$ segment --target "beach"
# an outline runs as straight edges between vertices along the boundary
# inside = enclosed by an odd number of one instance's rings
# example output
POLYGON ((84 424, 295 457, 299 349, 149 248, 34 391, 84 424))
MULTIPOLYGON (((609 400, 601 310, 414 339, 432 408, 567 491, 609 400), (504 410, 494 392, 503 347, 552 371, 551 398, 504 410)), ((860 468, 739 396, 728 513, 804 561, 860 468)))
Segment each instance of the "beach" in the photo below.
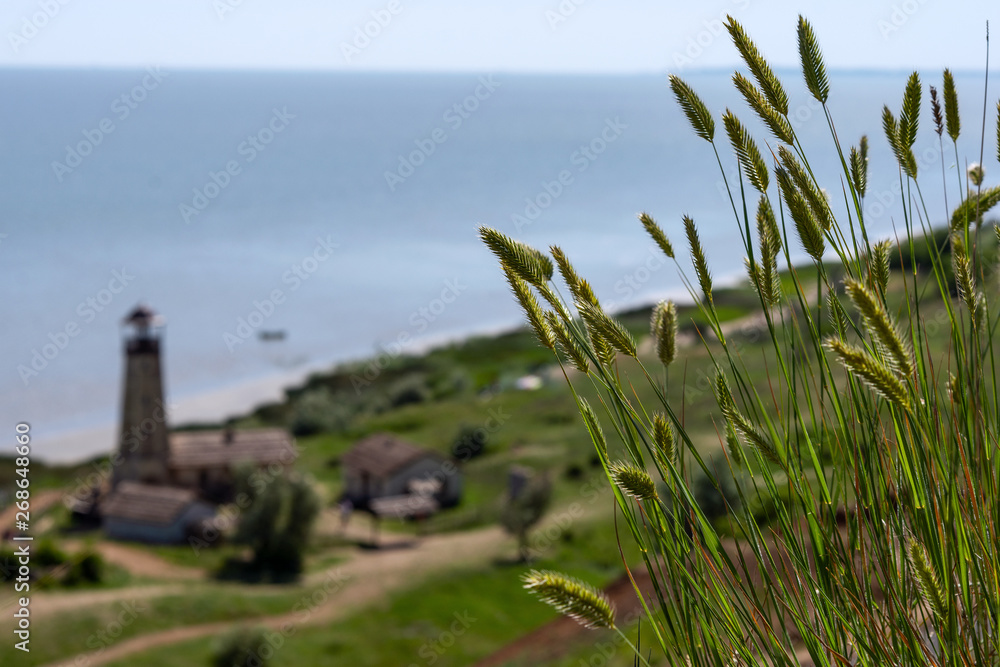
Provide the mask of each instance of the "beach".
MULTIPOLYGON (((475 229, 482 223, 543 249, 558 242, 611 311, 686 293, 675 266, 660 255, 635 218, 644 209, 657 219, 679 248, 683 245, 682 214, 696 219, 717 280, 743 276, 743 257, 733 237, 733 214, 710 149, 694 134, 672 130, 683 121, 662 76, 583 76, 497 75, 449 75, 165 72, 124 117, 116 100, 151 76, 147 71, 6 71, 0 80, 18 103, 0 111, 6 125, 22 129, 10 138, 0 173, 13 193, 3 228, 0 304, 6 371, 0 375, 0 414, 2 423, 30 422, 47 459, 78 460, 111 449, 121 398, 121 317, 141 301, 164 315, 165 389, 171 403, 171 424, 222 420, 280 396, 282 388, 341 362, 517 326, 521 315, 475 229)), ((852 90, 852 106, 830 105, 844 142, 870 135, 872 165, 892 163, 877 123, 886 86, 901 79, 894 73, 832 73, 835 86, 852 90)), ((886 170, 874 170, 866 205, 870 234, 892 236, 902 196, 886 170)), ((826 123, 794 77, 788 77, 792 121, 803 140, 830 154, 826 123)), ((722 77, 710 72, 688 76, 714 110, 741 104, 722 77)), ((925 168, 939 168, 938 143, 923 138, 914 149, 925 168)), ((958 74, 963 94, 980 86, 977 77, 958 74)), ((838 183, 837 173, 817 173, 823 182, 838 183)), ((793 262, 805 257, 798 245, 791 247, 793 262)), ((929 194, 929 211, 945 208, 929 194)))

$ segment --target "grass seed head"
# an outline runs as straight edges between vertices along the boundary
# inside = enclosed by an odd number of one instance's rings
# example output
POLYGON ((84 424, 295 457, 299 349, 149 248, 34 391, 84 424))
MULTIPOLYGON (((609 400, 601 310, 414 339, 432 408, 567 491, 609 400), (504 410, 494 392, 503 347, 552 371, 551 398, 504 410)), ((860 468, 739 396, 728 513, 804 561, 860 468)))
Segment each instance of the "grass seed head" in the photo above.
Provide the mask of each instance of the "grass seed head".
POLYGON ((755 112, 762 122, 767 126, 777 139, 790 145, 794 144, 795 138, 794 131, 787 117, 776 110, 755 85, 737 71, 733 76, 734 83, 748 104, 755 112))
POLYGON ((639 500, 651 500, 657 497, 655 485, 649 474, 644 470, 631 463, 620 461, 610 463, 609 472, 616 486, 625 494, 639 500))
POLYGON ((480 226, 479 233, 481 238, 500 261, 512 270, 521 278, 530 284, 539 287, 551 279, 553 272, 553 266, 551 260, 539 251, 523 243, 516 241, 496 230, 485 226, 480 226))
POLYGON ((949 69, 945 69, 943 75, 943 95, 945 103, 945 117, 947 132, 952 140, 956 142, 960 134, 960 122, 959 109, 956 90, 953 75, 949 69))
POLYGON ((695 270, 697 276, 703 293, 706 300, 709 304, 713 304, 712 281, 706 257, 694 221, 689 216, 684 216, 683 220, 695 270))
POLYGON ((684 81, 675 75, 670 75, 670 86, 679 104, 695 131, 696 135, 710 142, 714 140, 715 125, 714 120, 706 105, 684 81))
POLYGON ((563 614, 575 620, 585 627, 593 629, 598 628, 615 628, 614 611, 608 598, 595 588, 585 583, 557 572, 533 570, 523 576, 524 587, 563 614))
POLYGON ((745 32, 740 24, 731 16, 727 15, 726 26, 734 44, 753 75, 770 105, 783 116, 788 116, 788 103, 787 96, 782 85, 767 62, 759 52, 755 45, 745 32))
POLYGON ((933 86, 929 87, 930 92, 932 115, 935 125, 935 130, 939 137, 943 136, 944 128, 944 121, 942 107, 939 99, 937 89, 933 86))
POLYGON ((769 186, 769 174, 765 163, 756 144, 743 124, 728 108, 723 117, 724 125, 731 144, 736 154, 741 167, 753 187, 763 194, 769 186))
POLYGON ((837 338, 827 339, 826 345, 840 358, 842 364, 853 374, 878 393, 890 401, 908 410, 910 406, 908 394, 906 388, 895 373, 862 349, 848 344, 837 338))
POLYGON ((673 462, 676 460, 676 438, 671 424, 666 416, 661 413, 655 413, 653 423, 653 429, 654 439, 658 450, 666 461, 673 462))
POLYGON ((859 196, 863 198, 866 193, 868 181, 868 145, 867 136, 862 136, 858 148, 852 147, 850 155, 850 166, 852 183, 859 196))
POLYGON ((808 89, 815 99, 823 104, 827 101, 829 94, 829 85, 821 50, 814 32, 809 22, 800 15, 798 21, 798 46, 803 73, 808 89))
POLYGON ((656 344, 657 355, 663 366, 668 366, 676 359, 676 340, 678 328, 676 306, 672 300, 667 302, 661 302, 654 308, 651 323, 652 334, 656 344))
POLYGON ((580 398, 580 410, 583 417, 596 447, 603 457, 607 458, 607 443, 597 416, 593 409, 585 398, 580 398))
POLYGON ((573 365, 576 369, 585 374, 589 372, 589 363, 585 352, 563 323, 554 312, 548 311, 545 314, 545 320, 566 357, 573 365))
POLYGON ((581 316, 585 323, 592 340, 599 339, 621 353, 634 358, 637 356, 637 347, 634 339, 629 331, 619 322, 608 315, 599 307, 591 304, 578 302, 577 306, 581 316))
POLYGON ((672 245, 661 228, 651 216, 644 212, 639 214, 639 219, 648 233, 653 239, 667 257, 671 259, 675 257, 672 245))

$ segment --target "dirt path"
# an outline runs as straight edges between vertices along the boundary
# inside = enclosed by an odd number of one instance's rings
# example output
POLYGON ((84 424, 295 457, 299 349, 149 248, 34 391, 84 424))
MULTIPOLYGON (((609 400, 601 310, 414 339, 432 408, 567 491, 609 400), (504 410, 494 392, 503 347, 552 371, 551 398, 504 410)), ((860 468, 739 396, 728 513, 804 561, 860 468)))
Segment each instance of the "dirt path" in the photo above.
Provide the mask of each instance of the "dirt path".
MULTIPOLYGON (((176 565, 137 546, 108 541, 97 542, 95 547, 105 559, 124 568, 134 575, 158 579, 171 579, 177 582, 130 586, 122 588, 91 590, 77 592, 64 590, 37 592, 32 595, 32 612, 35 618, 42 618, 58 613, 104 604, 146 599, 170 595, 183 594, 190 582, 209 581, 204 570, 176 565)), ((407 536, 390 533, 384 534, 380 542, 387 549, 397 549, 415 540, 407 536)), ((370 531, 363 526, 363 522, 354 521, 344 537, 361 542, 369 539, 370 531)), ((0 612, 14 604, 18 596, 12 594, 0 597, 0 612)), ((71 554, 84 547, 82 542, 71 540, 63 543, 63 547, 71 554)), ((324 572, 308 575, 306 583, 322 581, 324 572)), ((257 594, 267 594, 272 592, 272 588, 255 586, 252 590, 257 594)), ((0 614, 0 629, 10 624, 12 619, 0 614)))
MULTIPOLYGON (((31 613, 35 621, 57 613, 121 601, 130 601, 164 596, 184 592, 184 586, 176 584, 140 586, 110 589, 92 590, 74 592, 31 592, 31 613)), ((0 629, 13 624, 13 618, 8 614, 4 614, 0 621, 0 629)))
MULTIPOLYGON (((294 626, 330 622, 344 617, 358 608, 384 598, 386 594, 404 587, 423 577, 447 570, 461 564, 483 563, 502 554, 514 554, 513 540, 497 527, 488 527, 472 531, 410 539, 395 536, 382 542, 382 549, 359 553, 349 562, 336 565, 324 572, 313 573, 306 578, 301 604, 284 615, 253 619, 252 623, 277 630, 287 625, 294 626)), ((106 664, 149 649, 217 634, 237 624, 232 622, 219 622, 194 626, 181 627, 137 637, 117 644, 92 657, 88 663, 90 667, 106 664)))
MULTIPOLYGON (((47 490, 36 494, 32 494, 29 500, 30 506, 30 514, 36 517, 44 512, 61 499, 62 492, 55 490, 47 490)), ((13 503, 0 512, 0 534, 9 529, 13 529, 17 512, 19 511, 13 503)))
POLYGON ((134 575, 154 578, 188 580, 206 579, 206 572, 201 569, 181 566, 170 562, 139 547, 108 541, 100 541, 95 546, 98 552, 108 561, 124 568, 134 575))
MULTIPOLYGON (((173 583, 75 592, 59 591, 33 593, 31 608, 36 619, 56 613, 110 602, 150 598, 182 592, 184 588, 173 583)), ((180 582, 205 579, 205 571, 178 566, 136 547, 112 542, 99 542, 96 546, 97 551, 108 561, 127 569, 131 574, 159 579, 174 579, 180 582)), ((65 541, 62 546, 71 554, 83 549, 83 543, 75 541, 65 541)), ((12 593, 0 599, 0 611, 12 605, 18 596, 12 593)), ((0 619, 0 626, 6 625, 13 620, 3 615, 0 619)))

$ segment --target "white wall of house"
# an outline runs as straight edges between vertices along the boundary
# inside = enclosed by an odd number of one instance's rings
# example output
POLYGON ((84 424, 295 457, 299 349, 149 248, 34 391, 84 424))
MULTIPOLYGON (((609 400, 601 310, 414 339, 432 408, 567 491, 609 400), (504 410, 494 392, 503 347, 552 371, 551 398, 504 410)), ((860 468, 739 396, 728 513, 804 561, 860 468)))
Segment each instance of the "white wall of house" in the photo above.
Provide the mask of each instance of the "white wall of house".
POLYGON ((440 460, 435 457, 429 456, 418 460, 395 472, 387 482, 384 496, 401 495, 409 492, 408 485, 411 480, 432 478, 440 481, 442 485, 442 491, 438 498, 442 505, 449 505, 456 504, 461 496, 462 482, 461 473, 453 462, 440 460))
POLYGON ((186 532, 189 525, 210 518, 215 515, 215 509, 210 505, 199 501, 192 503, 169 524, 153 524, 140 522, 112 517, 105 517, 103 523, 105 531, 110 538, 120 540, 168 544, 184 543, 186 536, 186 532))
POLYGON ((456 464, 452 462, 429 455, 419 459, 396 471, 389 478, 370 477, 365 488, 364 474, 346 467, 344 471, 345 493, 347 497, 357 500, 407 494, 409 490, 408 486, 411 480, 430 478, 440 480, 442 485, 442 492, 436 496, 440 503, 445 506, 457 504, 460 499, 462 491, 462 476, 456 464))

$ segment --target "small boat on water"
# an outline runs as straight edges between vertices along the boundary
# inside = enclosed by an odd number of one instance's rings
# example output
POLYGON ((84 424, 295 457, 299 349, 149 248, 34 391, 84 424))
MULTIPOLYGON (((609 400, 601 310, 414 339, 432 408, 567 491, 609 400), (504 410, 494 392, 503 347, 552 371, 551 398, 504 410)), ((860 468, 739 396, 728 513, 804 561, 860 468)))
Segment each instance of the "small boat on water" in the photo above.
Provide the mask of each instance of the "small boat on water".
POLYGON ((262 330, 258 332, 258 339, 265 342, 274 341, 280 341, 285 339, 287 334, 285 330, 262 330))

